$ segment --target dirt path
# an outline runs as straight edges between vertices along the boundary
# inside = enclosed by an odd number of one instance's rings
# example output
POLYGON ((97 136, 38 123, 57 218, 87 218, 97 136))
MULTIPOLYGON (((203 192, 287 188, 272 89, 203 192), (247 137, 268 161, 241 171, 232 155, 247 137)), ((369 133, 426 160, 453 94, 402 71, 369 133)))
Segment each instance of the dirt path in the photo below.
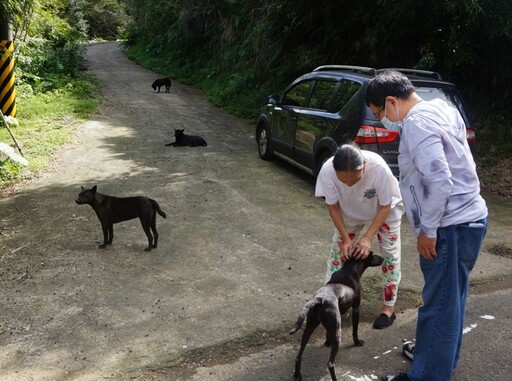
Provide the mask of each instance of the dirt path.
POLYGON ((24 380, 35 379, 96 379, 164 362, 190 349, 226 341, 263 327, 269 329, 282 322, 287 310, 294 310, 302 301, 302 292, 313 288, 314 279, 303 279, 301 269, 316 268, 319 275, 324 265, 313 248, 326 242, 330 229, 324 213, 320 213, 309 182, 257 159, 252 126, 210 105, 199 91, 174 83, 170 94, 154 93, 149 84, 159 75, 140 68, 125 58, 116 44, 92 45, 88 52, 89 65, 101 82, 107 99, 100 113, 80 128, 75 146, 63 155, 54 171, 35 181, 19 195, 1 200, 1 252, 0 366, 2 379, 24 380), (159 249, 144 253, 145 237, 137 220, 116 225, 114 244, 106 250, 96 249, 102 238, 100 226, 91 208, 74 204, 80 185, 95 185, 104 193, 118 195, 144 194, 157 200, 169 218, 156 221, 160 235, 159 249), (188 148, 165 147, 173 138, 174 128, 185 128, 186 132, 202 135, 208 141, 208 147, 188 148), (267 313, 264 308, 269 299, 283 301, 278 310, 267 313), (235 320, 230 306, 240 306, 235 320), (313 226, 304 232, 302 218, 313 226), (282 272, 290 275, 290 279, 276 276, 282 272))
MULTIPOLYGON (((53 171, 36 180, 17 195, 0 199, 0 372, 2 380, 75 380, 128 379, 135 373, 144 379, 145 369, 157 368, 177 362, 184 356, 190 360, 187 366, 194 369, 193 359, 230 361, 248 345, 276 345, 285 341, 286 332, 305 299, 321 283, 332 227, 324 207, 313 195, 313 180, 279 162, 262 162, 257 156, 252 125, 210 105, 200 91, 174 83, 170 94, 155 94, 149 85, 160 75, 142 69, 126 59, 116 43, 91 45, 88 51, 89 66, 102 83, 106 99, 101 111, 79 129, 74 146, 64 153, 53 171), (156 199, 169 218, 156 220, 160 235, 159 248, 149 253, 142 251, 147 241, 137 220, 116 224, 114 244, 106 250, 96 249, 102 238, 100 226, 91 208, 73 203, 81 185, 96 185, 102 193, 124 196, 142 194, 156 199), (172 140, 175 127, 205 137, 208 147, 188 148, 164 147, 172 140)), ((487 245, 510 253, 511 203, 494 207, 498 216, 487 245)), ((485 278, 510 275, 512 269, 508 256, 492 256, 493 261, 483 261, 476 275, 485 278)), ((404 262, 404 296, 421 288, 414 255, 404 262)), ((411 237, 404 232, 404 252, 415 252, 411 237)), ((368 309, 377 308, 376 300, 368 309)))

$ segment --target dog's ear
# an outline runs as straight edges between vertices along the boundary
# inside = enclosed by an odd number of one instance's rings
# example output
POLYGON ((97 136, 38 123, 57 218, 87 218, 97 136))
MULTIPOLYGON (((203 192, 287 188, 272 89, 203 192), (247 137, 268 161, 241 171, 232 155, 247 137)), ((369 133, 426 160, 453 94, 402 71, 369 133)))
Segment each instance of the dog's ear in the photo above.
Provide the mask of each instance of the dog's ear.
POLYGON ((97 185, 95 185, 91 188, 91 192, 95 193, 97 189, 97 185))
POLYGON ((81 187, 81 191, 84 191, 85 189, 82 185, 81 187))

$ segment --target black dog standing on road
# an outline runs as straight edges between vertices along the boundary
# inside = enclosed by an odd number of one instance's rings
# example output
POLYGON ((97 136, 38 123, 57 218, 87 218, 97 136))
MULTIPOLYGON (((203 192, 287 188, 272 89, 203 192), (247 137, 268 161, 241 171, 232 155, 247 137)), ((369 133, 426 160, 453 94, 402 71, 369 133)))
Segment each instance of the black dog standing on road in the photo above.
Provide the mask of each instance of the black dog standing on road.
POLYGON ((171 80, 168 78, 161 78, 156 80, 155 80, 151 86, 154 89, 152 90, 156 90, 158 87, 158 91, 156 92, 160 93, 160 88, 165 85, 166 93, 168 93, 170 92, 171 84, 171 80))
POLYGON ((86 189, 83 187, 76 200, 76 204, 89 204, 95 211, 101 223, 104 237, 104 242, 98 248, 104 248, 113 242, 113 224, 139 217, 143 228, 148 240, 148 246, 144 251, 149 251, 153 248, 157 248, 158 234, 156 228, 156 212, 166 219, 166 215, 161 209, 156 201, 147 197, 140 196, 121 198, 107 195, 97 192, 97 187, 96 185, 90 189, 86 189), (151 235, 150 227, 154 235, 151 235))
POLYGON ((184 129, 175 129, 175 142, 169 143, 164 146, 188 146, 192 147, 201 146, 207 146, 207 142, 200 136, 192 135, 188 135, 184 133, 184 129))
POLYGON ((335 373, 334 364, 341 340, 341 316, 352 307, 352 317, 353 341, 356 346, 361 346, 365 343, 358 338, 359 309, 361 299, 361 286, 360 279, 366 268, 383 264, 383 258, 370 252, 369 256, 363 260, 350 259, 344 263, 343 268, 333 273, 329 282, 324 286, 317 290, 312 299, 308 301, 302 310, 294 327, 290 331, 290 335, 298 331, 307 315, 307 323, 302 337, 300 349, 295 362, 294 381, 302 380, 300 369, 302 355, 309 338, 321 322, 326 330, 326 346, 332 346, 328 364, 328 368, 333 381, 337 381, 335 373))

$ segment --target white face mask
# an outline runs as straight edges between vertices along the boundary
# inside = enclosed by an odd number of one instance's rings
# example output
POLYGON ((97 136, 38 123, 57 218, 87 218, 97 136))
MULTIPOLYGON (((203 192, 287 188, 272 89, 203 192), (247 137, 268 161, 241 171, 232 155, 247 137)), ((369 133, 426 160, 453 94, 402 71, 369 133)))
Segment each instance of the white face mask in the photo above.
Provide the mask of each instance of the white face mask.
MULTIPOLYGON (((387 117, 387 101, 385 104, 385 115, 381 120, 381 122, 384 126, 386 128, 393 131, 401 132, 402 126, 403 123, 399 120, 395 122, 390 121, 387 117)), ((397 106, 397 113, 399 119, 399 111, 397 106)))

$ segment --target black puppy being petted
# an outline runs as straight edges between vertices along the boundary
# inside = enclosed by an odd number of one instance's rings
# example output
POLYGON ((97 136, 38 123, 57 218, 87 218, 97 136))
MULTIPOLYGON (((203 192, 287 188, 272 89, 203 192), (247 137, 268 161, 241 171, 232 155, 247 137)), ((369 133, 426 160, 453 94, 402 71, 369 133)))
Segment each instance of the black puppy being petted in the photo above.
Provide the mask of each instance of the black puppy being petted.
POLYGON ((302 310, 294 327, 290 331, 290 335, 295 333, 299 330, 307 315, 307 323, 302 338, 299 352, 295 362, 294 381, 302 381, 301 370, 301 360, 303 352, 310 337, 321 322, 326 330, 326 339, 325 346, 330 346, 331 350, 328 367, 332 380, 337 381, 334 366, 336 355, 338 351, 341 339, 341 316, 352 307, 352 333, 354 344, 359 347, 365 343, 358 338, 359 308, 361 300, 361 286, 360 279, 364 271, 369 267, 380 266, 383 262, 383 258, 370 252, 367 258, 363 260, 350 259, 344 263, 343 268, 333 273, 328 283, 316 291, 312 298, 307 302, 302 310))
POLYGON ((161 79, 156 79, 151 86, 154 89, 152 90, 156 90, 158 87, 158 91, 156 92, 160 93, 160 88, 163 86, 165 86, 166 91, 164 92, 168 93, 170 92, 171 84, 171 80, 168 78, 159 78, 161 79))
POLYGON ((164 146, 189 146, 193 147, 200 146, 207 146, 207 142, 201 136, 193 135, 188 135, 184 133, 184 129, 175 129, 175 142, 169 143, 164 146))
POLYGON ((148 239, 148 246, 144 251, 149 251, 153 248, 157 248, 158 236, 156 228, 156 212, 166 219, 166 215, 161 209, 156 201, 147 197, 140 196, 123 198, 110 196, 97 192, 97 187, 96 185, 90 189, 85 189, 83 186, 75 202, 80 205, 86 204, 90 205, 96 213, 101 223, 104 237, 104 242, 98 248, 104 248, 113 242, 113 224, 139 217, 145 233, 148 239))

